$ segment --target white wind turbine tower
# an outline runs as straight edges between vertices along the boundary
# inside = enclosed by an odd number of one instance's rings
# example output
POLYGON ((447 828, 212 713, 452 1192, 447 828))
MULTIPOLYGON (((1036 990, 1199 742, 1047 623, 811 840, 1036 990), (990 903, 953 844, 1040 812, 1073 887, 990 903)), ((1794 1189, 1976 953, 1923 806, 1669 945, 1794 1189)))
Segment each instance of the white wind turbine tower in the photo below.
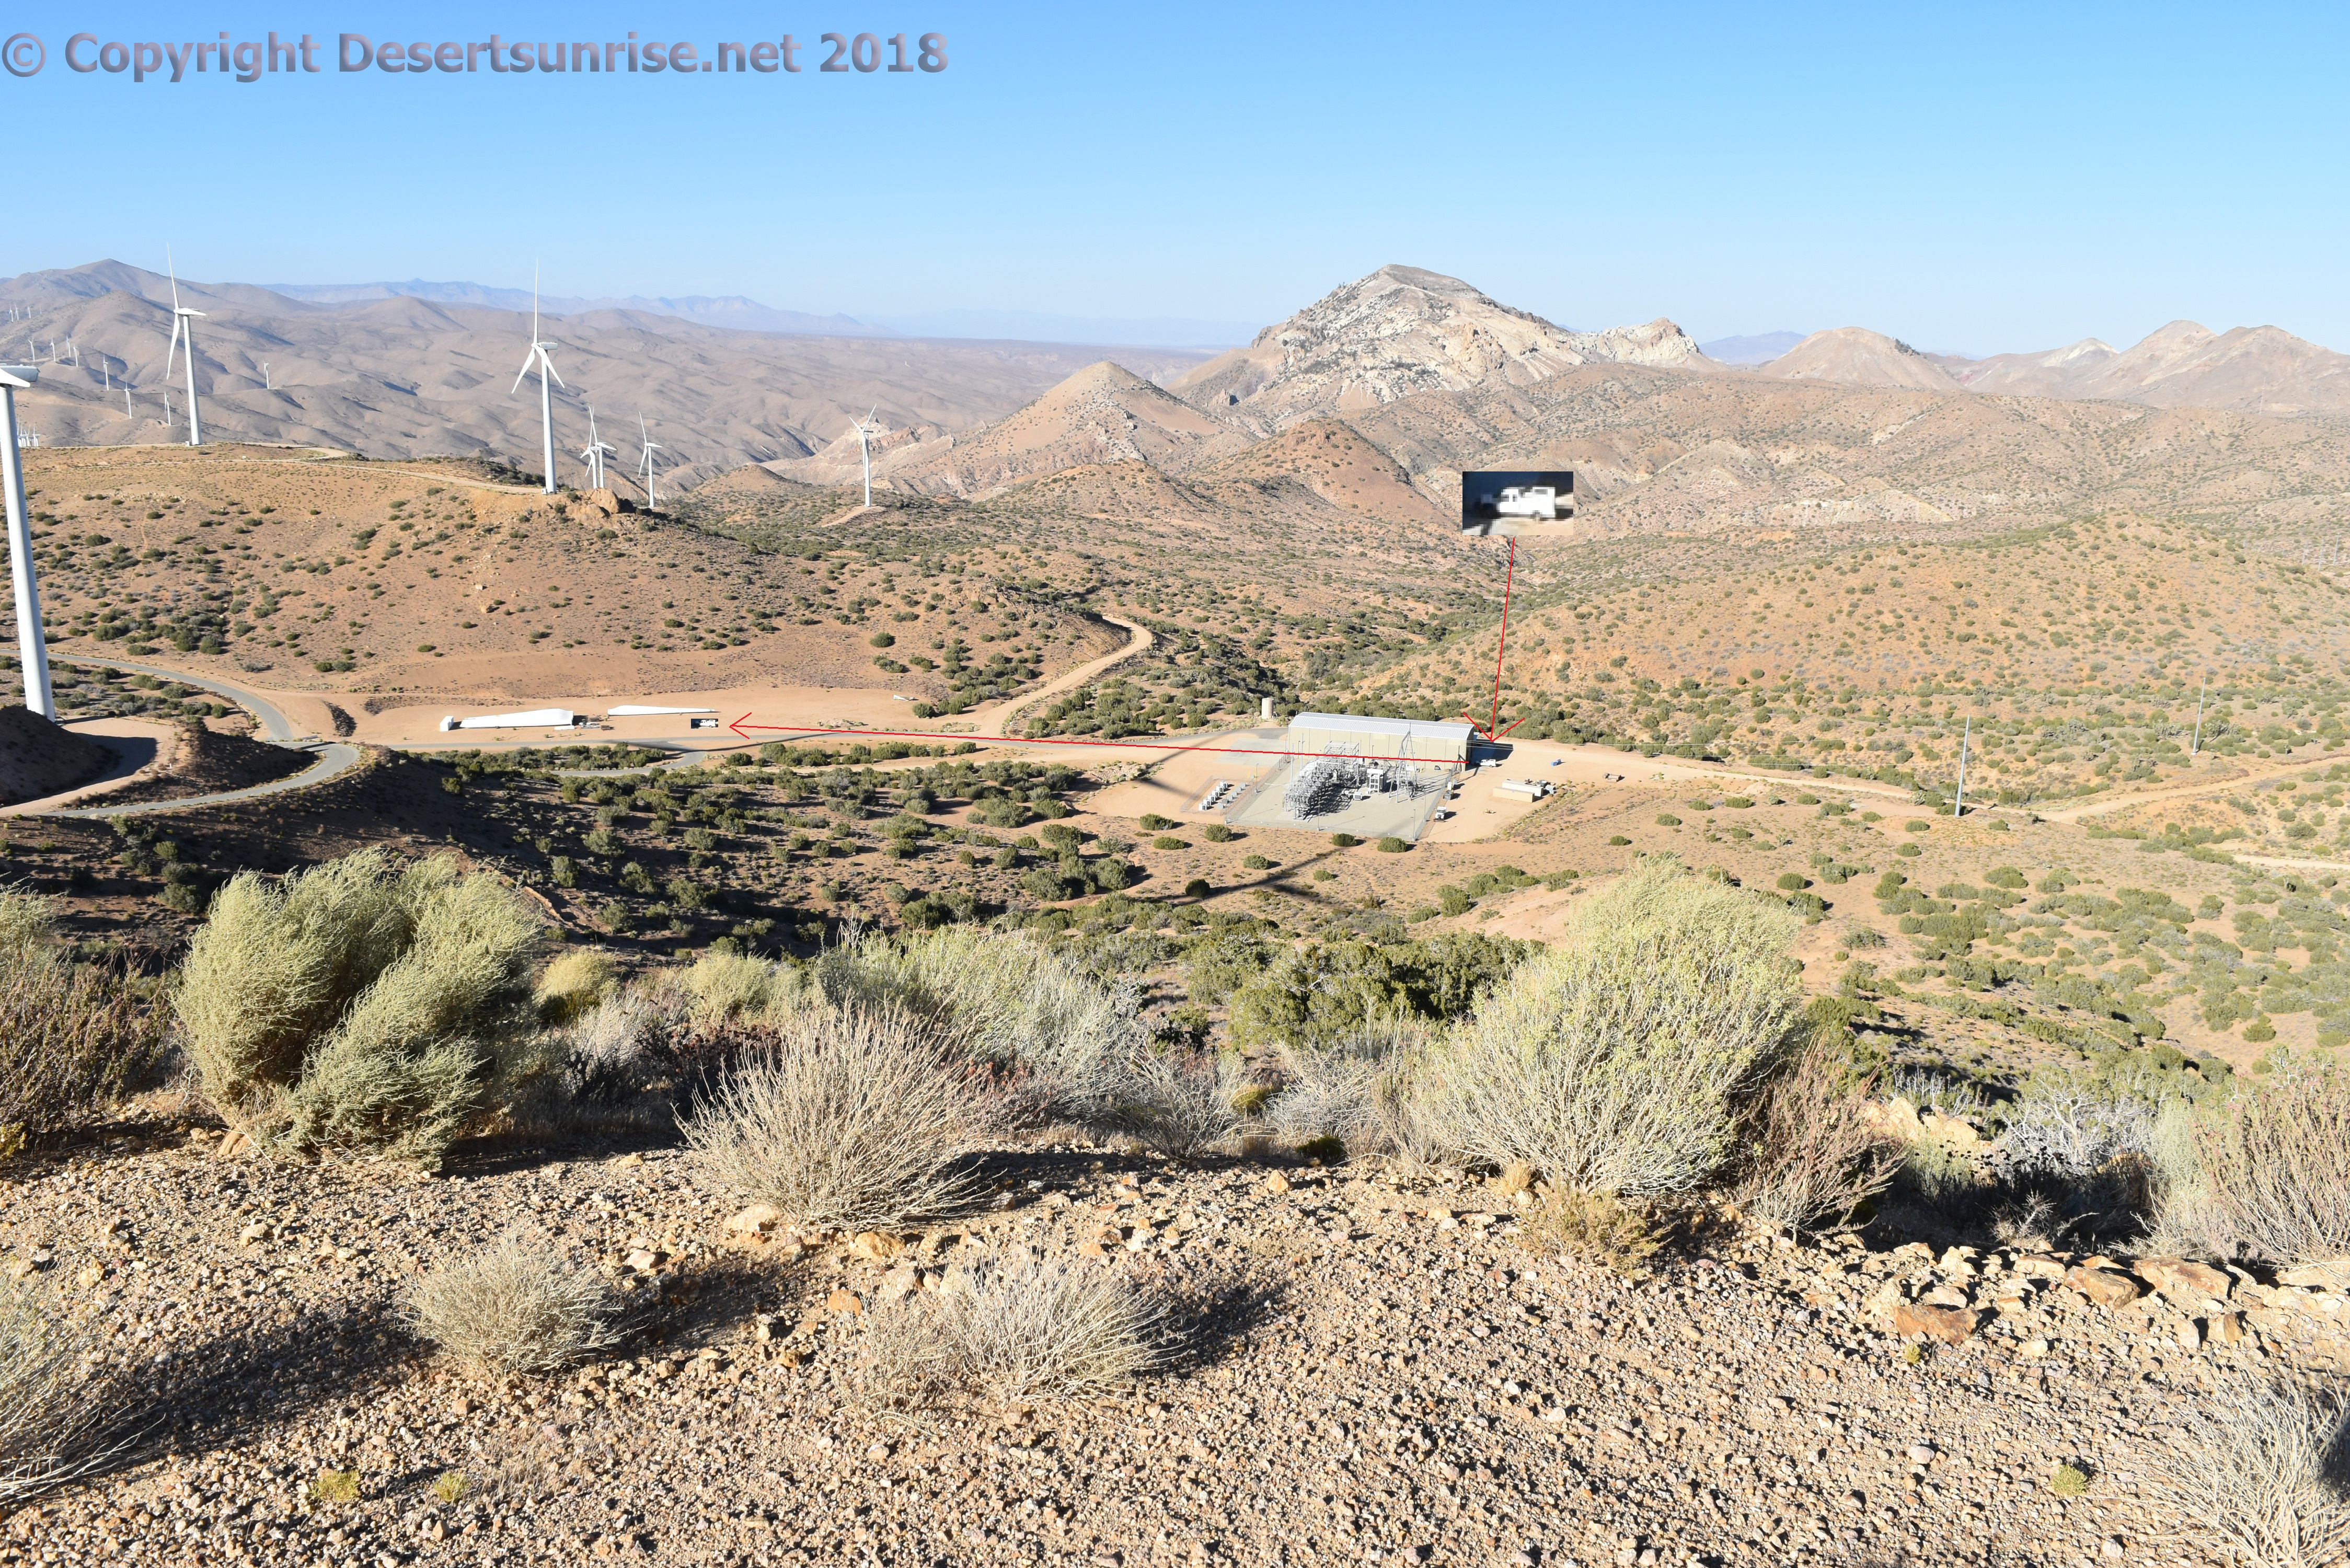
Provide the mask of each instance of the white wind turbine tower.
POLYGON ((657 497, 654 491, 654 452, 666 449, 650 441, 643 416, 639 411, 640 439, 643 453, 639 471, 647 494, 648 510, 657 510, 657 497))
POLYGON ((177 292, 175 266, 167 246, 167 266, 171 275, 174 321, 172 347, 167 352, 166 378, 171 372, 174 356, 184 344, 187 358, 187 384, 190 427, 189 446, 202 445, 191 321, 206 314, 180 305, 177 292))
POLYGON ((11 559, 15 610, 18 632, 26 707, 54 722, 57 717, 39 607, 19 444, 15 392, 30 387, 37 377, 37 367, 26 365, 0 366, 0 492, 5 492, 5 516, 11 559))
POLYGON ((598 433, 591 404, 588 409, 590 429, 590 442, 580 453, 589 469, 591 489, 608 489, 605 469, 606 456, 619 456, 618 449, 601 441, 598 433))
POLYGON ((552 427, 551 384, 561 384, 547 355, 551 345, 540 340, 538 335, 538 272, 535 265, 533 325, 530 348, 512 390, 517 390, 535 365, 540 369, 543 433, 544 493, 554 494, 557 488, 555 467, 555 447, 552 427))
POLYGON ((868 437, 870 431, 877 428, 870 423, 878 408, 878 402, 868 412, 866 421, 857 421, 855 426, 860 441, 860 452, 863 462, 864 492, 863 506, 870 509, 870 461, 868 437))

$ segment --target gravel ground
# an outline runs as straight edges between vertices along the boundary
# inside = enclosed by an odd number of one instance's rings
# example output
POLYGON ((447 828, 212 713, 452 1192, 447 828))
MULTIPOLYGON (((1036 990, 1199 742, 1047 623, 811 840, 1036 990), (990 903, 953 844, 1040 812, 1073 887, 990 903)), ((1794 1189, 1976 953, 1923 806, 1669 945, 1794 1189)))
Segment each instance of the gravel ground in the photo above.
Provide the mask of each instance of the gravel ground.
POLYGON ((2145 1268, 2165 1289, 2079 1259, 1724 1238, 1634 1281, 1536 1255, 1518 1237, 1513 1199, 1370 1164, 1327 1170, 1169 1162, 1071 1144, 1003 1151, 994 1210, 962 1225, 891 1237, 733 1236, 736 1202, 702 1186, 681 1152, 477 1153, 433 1179, 389 1162, 286 1165, 219 1155, 206 1134, 157 1130, 18 1161, 0 1181, 0 1261, 103 1323, 150 1425, 144 1447, 112 1470, 0 1521, 0 1563, 567 1563, 605 1556, 661 1563, 2203 1563, 2199 1552, 2140 1539, 2136 1482, 2181 1400, 2234 1366, 2345 1355, 2341 1293, 2145 1268), (939 1282, 959 1262, 1023 1248, 1133 1272, 1172 1295, 1182 1336, 1169 1369, 1116 1397, 1012 1408, 875 1409, 849 1396, 867 1304, 939 1282), (417 1269, 516 1229, 572 1247, 626 1285, 636 1333, 608 1358, 549 1378, 483 1382, 438 1361, 404 1326, 398 1293, 417 1269), (2067 1461, 2091 1478, 2085 1496, 2056 1497, 2049 1480, 2067 1461), (336 1502, 326 1472, 356 1472, 357 1500, 336 1502))

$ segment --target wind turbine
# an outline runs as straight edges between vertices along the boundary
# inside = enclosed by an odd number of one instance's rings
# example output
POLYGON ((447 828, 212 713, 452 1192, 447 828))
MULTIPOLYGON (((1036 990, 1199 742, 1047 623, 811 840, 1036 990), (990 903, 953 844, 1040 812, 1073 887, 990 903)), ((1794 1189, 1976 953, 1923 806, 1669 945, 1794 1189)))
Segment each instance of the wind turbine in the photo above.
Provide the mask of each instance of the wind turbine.
POLYGON ((57 718, 39 608, 30 529, 24 486, 15 392, 30 387, 37 378, 37 368, 30 365, 0 365, 0 492, 5 492, 5 509, 26 707, 53 722, 57 718))
POLYGON ((551 406, 551 384, 561 384, 547 355, 550 345, 538 338, 538 271, 535 265, 533 324, 530 347, 512 390, 517 390, 535 365, 540 369, 543 433, 544 494, 555 494, 557 488, 555 467, 555 454, 551 406))
POLYGON ((167 353, 166 378, 171 372, 174 356, 183 343, 187 353, 187 381, 190 423, 189 446, 202 445, 191 321, 206 314, 180 305, 176 286, 175 265, 167 246, 167 266, 171 274, 174 323, 172 345, 167 353))
POLYGON ((657 510, 657 497, 654 491, 654 452, 666 449, 650 441, 643 416, 639 410, 640 440, 643 454, 639 470, 646 491, 648 511, 657 510))
POLYGON ((870 425, 874 414, 878 410, 878 402, 868 412, 866 421, 857 421, 855 426, 860 441, 860 452, 863 462, 864 486, 864 508, 870 508, 870 462, 868 437, 869 430, 877 428, 870 425))
POLYGON ((618 456, 618 449, 601 441, 598 434, 592 405, 588 410, 590 427, 590 442, 580 453, 589 469, 591 489, 608 489, 605 472, 606 455, 618 456))

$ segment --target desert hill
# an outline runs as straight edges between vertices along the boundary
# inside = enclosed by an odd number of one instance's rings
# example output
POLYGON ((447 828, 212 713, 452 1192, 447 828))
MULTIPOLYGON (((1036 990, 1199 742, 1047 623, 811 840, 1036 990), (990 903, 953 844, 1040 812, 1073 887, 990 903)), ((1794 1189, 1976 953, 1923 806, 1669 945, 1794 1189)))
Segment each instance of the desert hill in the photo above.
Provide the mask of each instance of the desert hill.
POLYGON ((1852 384, 1945 391, 1958 389, 1950 376, 1907 344, 1882 334, 1856 327, 1815 332, 1782 356, 1760 367, 1757 374, 1777 378, 1827 380, 1852 384))
POLYGON ((2333 422, 2249 413, 1874 388, 1730 373, 1697 376, 1645 366, 1581 367, 1535 385, 1419 395, 1348 416, 1348 424, 1400 465, 1440 506, 1457 497, 1457 473, 1465 468, 1576 466, 1584 504, 1575 525, 1583 535, 1834 528, 1991 530, 2036 524, 2108 507, 2199 518, 2310 539, 2350 525, 2350 504, 2334 499, 2350 477, 2350 441, 2333 422))
POLYGON ((2108 400, 2168 408, 2192 408, 2272 413, 2337 413, 2350 410, 2350 358, 2271 327, 2241 327, 2219 334, 2189 320, 2169 323, 2124 351, 2091 337, 2054 350, 2001 355, 1973 361, 1958 356, 1923 355, 1895 339, 1857 327, 1814 333, 1783 355, 1754 369, 1760 376, 1945 391, 1960 389, 2066 400, 2108 400))
MULTIPOLYGON (((248 673, 265 688, 367 695, 432 693, 504 701, 561 691, 612 695, 766 684, 870 686, 886 682, 913 697, 946 701, 954 680, 927 648, 986 639, 1045 673, 1114 646, 1118 639, 1076 613, 985 581, 969 586, 862 551, 784 555, 653 514, 605 513, 577 496, 556 498, 476 481, 459 464, 356 462, 223 446, 203 448, 45 449, 26 454, 46 620, 55 651, 151 657, 193 672, 248 673), (871 637, 884 625, 924 664, 877 674, 871 637)), ((845 497, 784 485, 752 496, 786 504, 816 493, 813 513, 838 513, 845 497)))
POLYGON ((2029 396, 2063 397, 2076 379, 2112 358, 2117 351, 2099 338, 2086 338, 2054 350, 1994 356, 1980 360, 1950 359, 1946 365, 1955 381, 1972 389, 2029 396))
MULTIPOLYGON (((600 309, 543 322, 562 385, 556 393, 559 478, 577 483, 591 405, 603 435, 623 450, 618 470, 635 467, 638 412, 649 418, 670 485, 682 487, 751 462, 805 457, 833 443, 870 410, 893 431, 954 432, 1007 415, 1102 355, 1077 346, 790 335, 733 330, 638 310, 600 309)), ((182 301, 210 313, 193 325, 203 422, 207 439, 335 447, 380 458, 484 452, 536 471, 541 441, 536 385, 513 386, 531 333, 528 313, 399 296, 315 305, 250 286, 182 283, 182 301)), ((31 312, 11 328, 37 344, 43 363, 40 384, 21 401, 24 420, 50 445, 158 443, 186 440, 184 369, 164 375, 171 328, 168 279, 113 262, 0 282, 0 301, 31 312), (49 363, 51 342, 78 348, 80 363, 49 363)), ((1120 350, 1140 375, 1170 374, 1200 362, 1199 351, 1120 350)))
POLYGON ((1299 486, 1331 506, 1399 521, 1449 524, 1458 518, 1457 507, 1443 507, 1412 486, 1409 475, 1383 452, 1342 421, 1316 419, 1292 425, 1277 435, 1198 470, 1193 478, 1203 485, 1252 487, 1263 495, 1283 485, 1299 486))
POLYGON ((0 708, 0 806, 40 799, 73 788, 100 774, 113 761, 113 753, 98 742, 66 730, 26 708, 20 699, 0 708))
POLYGON ((1416 267, 1390 265, 1335 291, 1285 320, 1265 328, 1248 348, 1231 350, 1170 382, 1170 389, 1203 408, 1229 410, 1267 431, 1298 420, 1370 408, 1417 393, 1492 384, 1524 385, 1594 361, 1700 368, 1706 363, 1692 341, 1669 320, 1594 333, 1574 332, 1492 299, 1463 281, 1416 267))
MULTIPOLYGON (((948 434, 887 447, 875 463, 876 474, 899 488, 921 493, 983 494, 1027 480, 1081 466, 1137 461, 1176 472, 1247 443, 1246 434, 1115 363, 1102 361, 1079 370, 1013 415, 964 435, 948 434)), ((847 484, 858 474, 858 454, 852 436, 813 459, 775 464, 778 472, 806 482, 847 484)))

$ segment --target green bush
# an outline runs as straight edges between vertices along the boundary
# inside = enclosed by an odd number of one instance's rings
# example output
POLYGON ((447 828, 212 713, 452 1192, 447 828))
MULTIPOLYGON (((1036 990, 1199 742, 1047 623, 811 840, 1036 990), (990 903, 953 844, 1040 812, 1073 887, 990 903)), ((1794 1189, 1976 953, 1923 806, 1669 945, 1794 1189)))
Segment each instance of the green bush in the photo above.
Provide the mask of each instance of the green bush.
POLYGON ((1790 871, 1780 875, 1776 879, 1776 887, 1781 890, 1792 892, 1801 891, 1810 886, 1809 881, 1799 873, 1790 871))
POLYGON ((1214 890, 1211 885, 1204 878, 1194 877, 1187 881, 1183 889, 1183 896, 1188 898, 1201 899, 1211 896, 1214 890))
POLYGON ((1659 813, 1655 820, 1658 826, 1670 827, 1681 826, 1681 818, 1670 813, 1659 813))
POLYGON ((543 930, 531 908, 506 884, 443 857, 403 866, 380 850, 369 850, 272 882, 252 872, 233 878, 215 898, 210 919, 194 936, 172 1000, 207 1095, 258 1138, 292 1147, 355 1146, 435 1161, 455 1137, 508 1105, 516 1091, 552 1065, 536 1042, 531 979, 543 930))
POLYGON ((1736 1130, 1762 1084, 1789 1058, 1801 1031, 1803 1000, 1789 953, 1796 923, 1783 907, 1701 878, 1663 858, 1650 861, 1586 904, 1565 940, 1523 963, 1426 1063, 1421 1080, 1436 1121, 1463 1155, 1506 1168, 1518 1164, 1583 1193, 1642 1198, 1691 1189, 1712 1178, 1730 1158, 1736 1130))
POLYGON ((1388 836, 1381 838, 1378 843, 1377 847, 1379 852, 1394 854, 1406 852, 1409 846, 1407 841, 1398 836, 1388 836))
POLYGON ((1222 843, 1231 841, 1234 836, 1231 828, 1222 823, 1210 824, 1203 829, 1202 836, 1208 842, 1222 843))
POLYGON ((1349 848, 1357 846, 1364 841, 1357 836, 1344 832, 1337 832, 1331 835, 1331 843, 1336 848, 1349 848))
POLYGON ((1178 822, 1158 814, 1146 814, 1139 819, 1139 825, 1143 831, 1157 834, 1172 830, 1180 826, 1178 822))
POLYGON ((1267 857, 1261 854, 1253 853, 1243 857, 1242 864, 1244 869, 1259 871, 1270 869, 1273 864, 1267 857))

